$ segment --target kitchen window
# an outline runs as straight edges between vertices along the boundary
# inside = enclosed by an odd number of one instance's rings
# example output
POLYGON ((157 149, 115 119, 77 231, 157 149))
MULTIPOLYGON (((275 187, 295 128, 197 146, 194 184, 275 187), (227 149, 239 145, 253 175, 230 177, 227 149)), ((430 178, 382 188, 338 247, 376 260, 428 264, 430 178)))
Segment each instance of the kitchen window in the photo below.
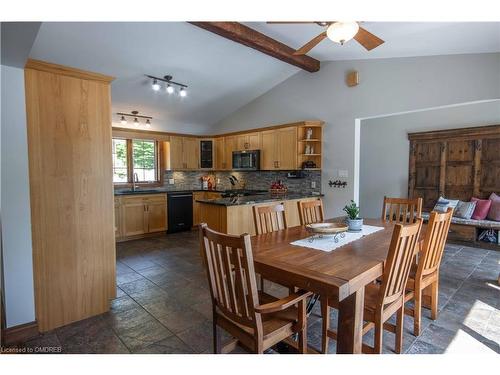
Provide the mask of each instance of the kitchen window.
POLYGON ((136 139, 127 139, 113 138, 112 142, 113 166, 113 183, 116 185, 130 185, 134 180, 142 185, 157 185, 161 184, 161 177, 159 155, 159 144, 156 140, 136 139))

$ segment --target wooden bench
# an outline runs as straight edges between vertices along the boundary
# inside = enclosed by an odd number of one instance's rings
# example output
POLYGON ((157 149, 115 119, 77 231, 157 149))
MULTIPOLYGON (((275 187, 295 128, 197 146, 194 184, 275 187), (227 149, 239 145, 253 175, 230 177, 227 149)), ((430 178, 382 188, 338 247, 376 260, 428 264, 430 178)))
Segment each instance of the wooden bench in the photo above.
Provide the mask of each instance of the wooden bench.
MULTIPOLYGON (((491 248, 496 250, 500 250, 499 236, 500 226, 500 222, 496 221, 486 220, 462 219, 461 218, 453 217, 451 221, 450 229, 448 237, 449 241, 456 242, 454 241, 469 243, 473 246, 487 248, 491 248), (494 229, 497 233, 497 243, 490 243, 482 241, 478 241, 478 237, 481 231, 487 229, 494 229)), ((427 222, 429 217, 429 213, 421 213, 425 223, 427 222)))

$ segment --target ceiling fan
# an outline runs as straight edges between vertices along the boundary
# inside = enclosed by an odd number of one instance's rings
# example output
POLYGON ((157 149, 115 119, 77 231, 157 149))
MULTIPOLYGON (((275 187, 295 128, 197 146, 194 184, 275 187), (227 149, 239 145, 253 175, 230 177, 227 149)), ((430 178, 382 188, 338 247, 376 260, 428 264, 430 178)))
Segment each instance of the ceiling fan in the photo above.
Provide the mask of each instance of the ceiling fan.
POLYGON ((369 51, 384 43, 383 40, 359 26, 359 23, 355 21, 333 21, 311 22, 281 22, 267 22, 270 24, 316 24, 322 27, 326 27, 326 30, 312 39, 293 53, 295 55, 303 55, 307 53, 327 37, 331 40, 342 45, 351 39, 355 39, 359 43, 367 50, 369 51))

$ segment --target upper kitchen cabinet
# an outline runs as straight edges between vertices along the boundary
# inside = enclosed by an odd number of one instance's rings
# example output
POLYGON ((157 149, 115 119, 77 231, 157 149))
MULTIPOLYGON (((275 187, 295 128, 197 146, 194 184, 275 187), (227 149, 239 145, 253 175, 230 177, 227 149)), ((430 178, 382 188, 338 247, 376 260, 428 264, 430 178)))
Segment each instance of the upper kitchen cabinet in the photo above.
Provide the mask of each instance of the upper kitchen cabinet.
POLYGON ((236 150, 240 151, 245 150, 256 150, 260 149, 261 145, 261 136, 260 132, 253 132, 251 133, 247 133, 236 136, 236 150))
POLYGON ((292 170, 297 169, 297 126, 291 126, 289 127, 279 128, 267 130, 261 132, 261 170, 292 170))
POLYGON ((237 143, 237 137, 235 136, 228 136, 224 137, 224 167, 223 169, 227 170, 231 170, 232 168, 232 155, 233 151, 237 151, 238 150, 237 143))
POLYGON ((183 170, 196 169, 200 168, 199 162, 200 148, 199 138, 178 136, 170 136, 168 151, 167 164, 166 162, 167 169, 174 170, 183 170))
POLYGON ((215 162, 214 167, 217 170, 222 170, 226 169, 225 148, 225 138, 223 137, 217 137, 214 141, 215 150, 214 154, 215 158, 215 162))
POLYGON ((202 139, 198 142, 200 142, 200 168, 203 169, 213 169, 215 165, 214 160, 214 140, 212 139, 202 139))

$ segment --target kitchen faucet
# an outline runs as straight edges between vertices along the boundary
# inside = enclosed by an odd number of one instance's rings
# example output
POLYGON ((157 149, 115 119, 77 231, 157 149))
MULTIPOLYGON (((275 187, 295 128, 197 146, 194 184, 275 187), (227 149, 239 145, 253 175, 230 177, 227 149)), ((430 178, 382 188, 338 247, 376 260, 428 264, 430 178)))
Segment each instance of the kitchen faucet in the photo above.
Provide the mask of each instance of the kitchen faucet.
POLYGON ((136 182, 138 182, 138 176, 137 172, 134 172, 133 175, 132 191, 134 191, 134 193, 137 189, 136 182))

